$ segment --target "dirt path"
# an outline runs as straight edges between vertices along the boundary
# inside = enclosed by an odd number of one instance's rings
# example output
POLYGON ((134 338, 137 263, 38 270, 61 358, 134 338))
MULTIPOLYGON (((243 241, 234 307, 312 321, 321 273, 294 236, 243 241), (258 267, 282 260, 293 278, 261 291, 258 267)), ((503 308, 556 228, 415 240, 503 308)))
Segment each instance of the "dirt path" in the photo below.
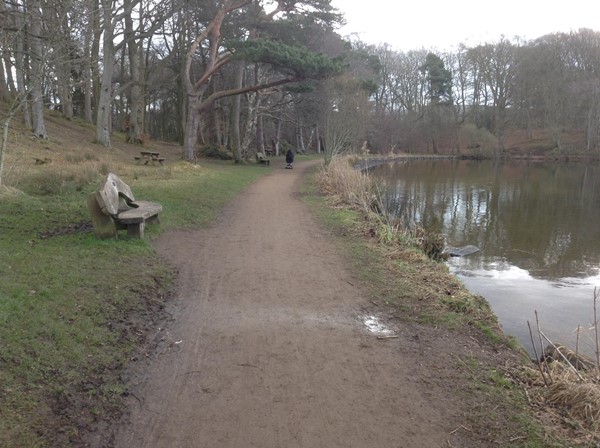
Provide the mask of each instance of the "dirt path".
POLYGON ((401 338, 380 340, 364 326, 364 317, 371 304, 335 251, 325 231, 316 224, 297 195, 301 176, 308 166, 300 163, 293 171, 274 166, 271 173, 234 200, 211 230, 167 233, 156 242, 157 251, 179 269, 178 295, 162 349, 154 358, 130 398, 130 420, 117 431, 115 447, 189 448, 402 447, 462 446, 456 428, 463 424, 461 402, 441 396, 445 387, 422 370, 436 362, 428 359, 423 368, 421 351, 431 347, 419 347, 418 336, 410 337, 410 330, 397 330, 401 338))

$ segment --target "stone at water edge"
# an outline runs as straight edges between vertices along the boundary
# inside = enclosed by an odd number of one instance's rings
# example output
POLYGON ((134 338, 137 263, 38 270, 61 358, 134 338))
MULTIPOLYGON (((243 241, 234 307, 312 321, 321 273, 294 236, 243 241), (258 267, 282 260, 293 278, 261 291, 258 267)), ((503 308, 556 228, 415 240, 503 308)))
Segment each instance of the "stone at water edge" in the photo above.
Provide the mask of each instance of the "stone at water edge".
POLYGON ((471 245, 459 247, 453 247, 449 246, 445 248, 444 252, 453 257, 462 257, 470 255, 480 251, 478 247, 471 245))

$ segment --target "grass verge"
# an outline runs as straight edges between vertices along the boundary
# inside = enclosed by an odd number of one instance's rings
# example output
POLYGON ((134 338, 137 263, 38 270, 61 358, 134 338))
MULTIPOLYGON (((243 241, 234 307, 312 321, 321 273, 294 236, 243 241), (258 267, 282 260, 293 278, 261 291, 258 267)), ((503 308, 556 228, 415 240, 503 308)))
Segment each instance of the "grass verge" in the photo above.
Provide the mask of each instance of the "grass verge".
MULTIPOLYGON (((36 178, 23 179, 23 185, 30 185, 29 193, 7 188, 0 189, 0 447, 81 446, 83 433, 97 421, 119 412, 123 395, 127 393, 122 377, 123 369, 152 329, 152 323, 158 319, 168 297, 172 274, 157 258, 148 240, 98 240, 90 231, 86 195, 98 187, 101 176, 95 170, 86 181, 71 187, 64 182, 56 183, 57 176, 46 175, 47 182, 36 178)), ((169 229, 205 226, 213 220, 222 206, 250 183, 268 171, 253 165, 235 166, 223 163, 205 163, 200 166, 181 163, 155 170, 133 170, 122 176, 137 197, 162 203, 161 226, 148 226, 146 235, 150 239, 169 229)))

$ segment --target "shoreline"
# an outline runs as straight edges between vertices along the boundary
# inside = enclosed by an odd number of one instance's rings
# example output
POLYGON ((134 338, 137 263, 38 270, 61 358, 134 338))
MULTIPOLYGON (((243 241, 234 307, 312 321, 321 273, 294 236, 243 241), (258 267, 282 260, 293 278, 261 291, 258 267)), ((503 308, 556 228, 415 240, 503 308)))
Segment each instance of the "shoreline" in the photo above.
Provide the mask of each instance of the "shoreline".
POLYGON ((353 155, 358 161, 354 167, 359 170, 364 170, 390 162, 416 160, 457 160, 480 161, 497 161, 501 162, 520 161, 528 161, 536 163, 578 163, 587 162, 600 163, 600 154, 592 155, 574 154, 576 155, 557 155, 545 156, 523 155, 509 155, 502 157, 481 157, 460 155, 428 154, 413 154, 375 155, 375 154, 361 155, 353 155))
MULTIPOLYGON (((374 285, 377 294, 390 294, 389 290, 394 288, 393 284, 403 289, 416 290, 432 287, 445 292, 439 295, 427 293, 427 300, 419 299, 414 304, 415 294, 401 294, 393 300, 385 301, 385 305, 400 310, 397 317, 403 322, 405 319, 430 322, 443 326, 448 325, 460 334, 477 339, 481 345, 482 354, 489 352, 511 354, 513 366, 507 370, 490 357, 486 368, 509 372, 510 381, 525 394, 531 406, 535 404, 528 398, 530 394, 536 397, 535 405, 543 409, 544 421, 543 425, 549 432, 562 439, 566 433, 572 436, 571 430, 564 427, 564 421, 554 419, 556 408, 563 412, 573 412, 573 407, 560 408, 544 403, 550 393, 536 366, 542 371, 556 369, 555 365, 560 364, 560 360, 547 360, 542 364, 535 363, 535 357, 529 355, 522 344, 502 331, 497 322, 497 317, 487 300, 470 292, 458 277, 449 271, 448 266, 428 261, 436 273, 428 271, 415 256, 408 236, 400 234, 393 238, 393 242, 381 236, 390 230, 382 227, 381 218, 369 217, 370 212, 356 209, 356 202, 344 203, 343 199, 327 193, 343 190, 343 188, 324 188, 328 204, 336 208, 345 207, 357 215, 343 233, 361 240, 365 251, 374 252, 374 257, 395 277, 404 278, 400 283, 395 282, 381 286, 374 285), (450 286, 453 281, 460 282, 464 291, 460 292, 450 286), (422 277, 423 272, 428 272, 427 278, 422 277), (411 272, 416 265, 418 273, 411 272), (407 308, 415 314, 406 314, 407 308)), ((592 427, 587 442, 600 439, 592 427)), ((578 416, 584 427, 591 424, 578 416)), ((572 382, 567 381, 565 387, 571 387, 572 382)), ((358 269, 366 268, 364 262, 358 269)), ((545 443, 539 446, 552 446, 545 443)), ((582 436, 576 431, 578 437, 582 436)), ((357 193, 353 196, 361 196, 357 193)))

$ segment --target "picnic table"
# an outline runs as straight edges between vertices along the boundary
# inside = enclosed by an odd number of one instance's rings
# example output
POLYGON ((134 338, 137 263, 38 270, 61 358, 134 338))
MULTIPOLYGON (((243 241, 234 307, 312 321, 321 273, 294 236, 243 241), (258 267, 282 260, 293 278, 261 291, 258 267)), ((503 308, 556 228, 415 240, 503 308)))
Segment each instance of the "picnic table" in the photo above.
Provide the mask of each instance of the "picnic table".
POLYGON ((160 156, 160 152, 146 151, 140 151, 140 156, 134 156, 134 159, 139 163, 144 162, 144 165, 148 165, 150 163, 154 164, 155 162, 159 162, 161 165, 166 159, 160 156))

